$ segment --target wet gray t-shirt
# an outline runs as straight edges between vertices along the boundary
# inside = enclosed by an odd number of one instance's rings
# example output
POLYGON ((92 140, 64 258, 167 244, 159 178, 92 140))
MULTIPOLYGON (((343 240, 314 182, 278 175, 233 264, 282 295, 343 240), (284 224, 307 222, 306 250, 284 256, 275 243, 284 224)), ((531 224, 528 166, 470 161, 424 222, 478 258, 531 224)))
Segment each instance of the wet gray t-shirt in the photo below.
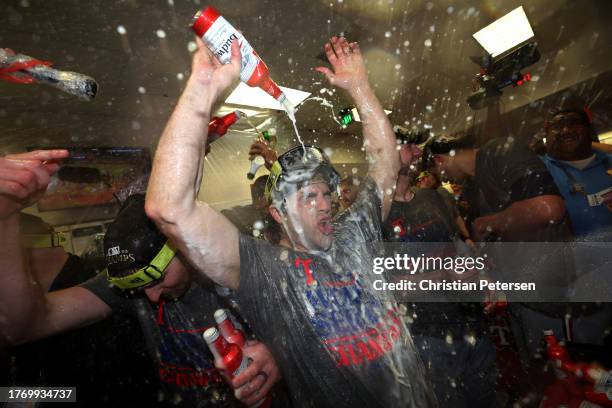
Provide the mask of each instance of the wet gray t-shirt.
POLYGON ((308 253, 298 252, 244 236, 240 236, 241 282, 236 295, 245 319, 255 328, 255 334, 271 348, 281 369, 296 407, 426 407, 436 406, 411 338, 391 296, 373 289, 372 280, 381 278, 372 276, 372 255, 365 244, 380 242, 380 199, 373 181, 368 178, 354 205, 334 222, 334 243, 327 253, 308 253))

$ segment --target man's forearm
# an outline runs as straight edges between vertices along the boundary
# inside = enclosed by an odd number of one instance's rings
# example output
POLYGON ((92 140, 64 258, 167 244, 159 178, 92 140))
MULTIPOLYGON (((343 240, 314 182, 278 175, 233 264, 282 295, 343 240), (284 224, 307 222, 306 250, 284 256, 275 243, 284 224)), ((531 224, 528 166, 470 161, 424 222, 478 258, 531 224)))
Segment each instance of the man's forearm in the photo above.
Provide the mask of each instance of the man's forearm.
POLYGON ((33 320, 37 319, 36 315, 45 313, 45 303, 42 290, 29 272, 20 243, 19 226, 19 212, 7 218, 0 221, 0 271, 2 271, 2 281, 0 285, 0 345, 17 343, 33 320))
POLYGON ((147 207, 159 215, 157 220, 165 223, 174 224, 181 215, 192 211, 195 204, 203 161, 211 110, 216 97, 194 81, 190 80, 177 105, 160 139, 155 156, 153 168, 147 194, 147 207))
POLYGON ((516 202, 507 208, 491 216, 492 220, 491 225, 493 232, 500 234, 505 239, 512 239, 517 237, 526 236, 523 234, 530 234, 534 227, 560 222, 563 218, 565 211, 560 197, 553 197, 542 196, 516 202))
MULTIPOLYGON (((394 185, 399 169, 399 160, 394 133, 390 122, 384 111, 382 105, 367 82, 349 91, 355 103, 362 121, 364 144, 366 151, 366 157, 370 166, 369 173, 377 183, 383 195, 394 185)), ((382 217, 386 216, 385 210, 382 217)))

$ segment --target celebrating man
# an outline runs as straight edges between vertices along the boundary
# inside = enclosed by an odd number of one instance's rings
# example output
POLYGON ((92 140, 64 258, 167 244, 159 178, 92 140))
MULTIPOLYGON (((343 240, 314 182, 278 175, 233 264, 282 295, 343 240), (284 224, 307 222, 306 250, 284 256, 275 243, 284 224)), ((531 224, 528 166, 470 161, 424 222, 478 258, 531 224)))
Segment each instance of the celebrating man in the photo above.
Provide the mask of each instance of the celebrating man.
POLYGON ((383 407, 430 406, 435 404, 409 334, 390 295, 374 292, 368 272, 371 259, 364 244, 380 241, 380 222, 387 217, 399 164, 394 134, 381 106, 369 85, 360 49, 357 43, 348 43, 345 38, 333 37, 324 49, 333 69, 318 67, 331 83, 347 91, 353 99, 363 121, 364 143, 370 167, 368 176, 356 201, 337 223, 332 223, 330 194, 337 185, 338 175, 319 148, 300 145, 281 155, 272 167, 266 190, 272 216, 282 227, 280 246, 242 236, 228 220, 197 198, 202 174, 202 160, 207 137, 207 126, 214 102, 240 74, 240 58, 238 45, 233 43, 231 63, 222 66, 200 41, 188 84, 159 142, 146 201, 147 213, 200 271, 222 285, 234 289, 243 315, 252 324, 257 335, 269 345, 288 383, 294 404, 303 407, 378 406, 383 407))

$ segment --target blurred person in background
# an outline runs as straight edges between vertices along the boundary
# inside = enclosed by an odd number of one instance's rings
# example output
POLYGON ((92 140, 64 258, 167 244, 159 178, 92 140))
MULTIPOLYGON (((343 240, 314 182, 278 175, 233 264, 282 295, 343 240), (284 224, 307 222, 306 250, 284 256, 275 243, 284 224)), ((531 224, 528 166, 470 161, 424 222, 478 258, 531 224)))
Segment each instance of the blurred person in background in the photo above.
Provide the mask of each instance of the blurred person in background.
POLYGON ((609 241, 612 237, 612 154, 603 152, 592 146, 592 131, 590 117, 582 108, 559 108, 552 111, 545 125, 546 154, 542 157, 564 199, 574 234, 580 240, 609 241))

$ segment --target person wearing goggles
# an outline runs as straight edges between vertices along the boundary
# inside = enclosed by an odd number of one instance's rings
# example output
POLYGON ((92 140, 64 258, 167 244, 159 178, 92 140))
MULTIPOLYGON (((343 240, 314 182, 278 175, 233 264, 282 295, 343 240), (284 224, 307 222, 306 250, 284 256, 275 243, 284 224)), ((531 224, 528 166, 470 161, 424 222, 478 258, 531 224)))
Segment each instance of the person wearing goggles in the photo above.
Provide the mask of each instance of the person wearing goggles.
POLYGON ((399 165, 398 149, 392 127, 368 80, 363 57, 358 43, 350 43, 343 37, 333 37, 324 47, 331 68, 318 67, 331 84, 348 92, 359 112, 363 126, 364 145, 369 171, 356 200, 342 215, 332 220, 331 196, 338 184, 339 176, 321 148, 300 144, 280 155, 271 168, 265 191, 269 212, 282 231, 278 245, 242 235, 232 223, 198 198, 200 186, 205 189, 210 185, 202 175, 202 154, 207 138, 207 124, 216 101, 238 77, 241 65, 239 44, 233 42, 231 62, 222 66, 200 40, 193 58, 191 77, 159 141, 147 193, 146 212, 196 269, 220 285, 233 289, 242 314, 253 326, 256 335, 270 347, 278 362, 295 407, 435 407, 435 400, 405 324, 390 293, 376 293, 370 283, 372 250, 362 250, 366 244, 380 242, 382 222, 388 215, 399 165))
MULTIPOLYGON (((146 346, 158 367, 161 403, 175 406, 206 407, 210 406, 233 407, 253 405, 267 394, 279 378, 277 366, 264 344, 250 339, 241 351, 253 361, 242 373, 231 380, 232 391, 223 381, 219 371, 224 367, 217 367, 201 334, 215 324, 214 311, 223 307, 224 301, 217 296, 214 286, 210 282, 193 280, 191 267, 182 258, 173 245, 145 215, 143 195, 132 195, 125 201, 116 218, 108 228, 104 241, 104 252, 107 266, 104 271, 78 286, 43 294, 33 288, 29 296, 10 296, 14 304, 10 305, 3 299, 2 310, 20 302, 29 303, 31 313, 27 330, 8 340, 11 345, 20 344, 96 323, 112 315, 119 315, 138 321, 146 341, 146 346)), ((14 277, 27 288, 33 280, 25 279, 26 273, 14 277)))

